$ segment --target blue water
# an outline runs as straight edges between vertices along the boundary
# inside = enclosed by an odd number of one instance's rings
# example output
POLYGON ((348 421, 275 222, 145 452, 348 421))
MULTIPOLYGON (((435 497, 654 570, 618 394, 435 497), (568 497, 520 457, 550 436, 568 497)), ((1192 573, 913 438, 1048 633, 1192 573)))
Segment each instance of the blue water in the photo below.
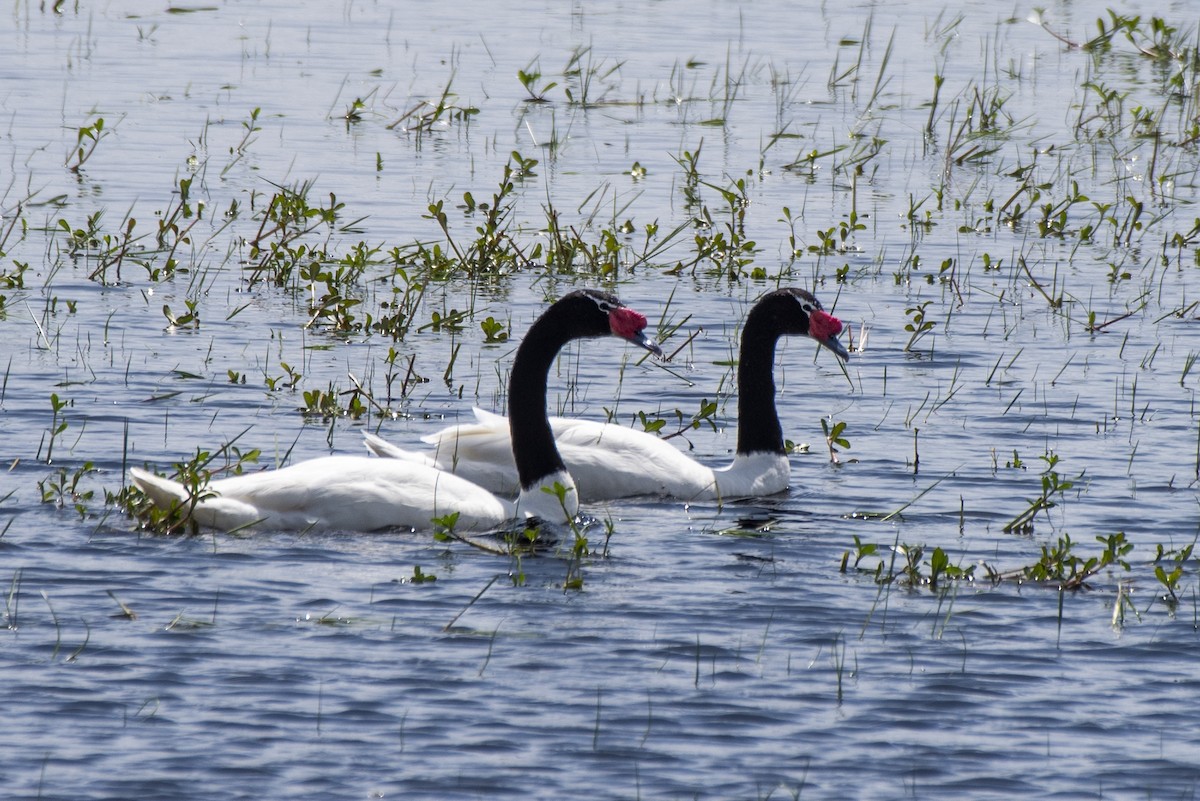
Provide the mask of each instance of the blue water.
MULTIPOLYGON (((1154 573, 1156 550, 1185 548, 1199 532, 1194 289, 1197 154, 1172 74, 1194 92, 1195 70, 1140 54, 1122 38, 1095 55, 1068 48, 1016 10, 969 2, 956 12, 917 3, 798 9, 783 3, 662 3, 425 5, 233 3, 148 10, 136 4, 16 6, 2 17, 0 189, 0 585, 7 627, 0 630, 0 784, 9 798, 1116 798, 1192 798, 1200 772, 1192 715, 1200 647, 1196 562, 1187 558, 1172 604, 1154 573), (153 536, 104 501, 131 465, 169 466, 232 441, 266 467, 328 453, 359 453, 365 427, 405 445, 480 406, 502 411, 512 343, 485 344, 479 322, 492 315, 516 340, 549 300, 578 285, 606 285, 648 315, 677 357, 669 373, 610 341, 569 348, 550 378, 553 411, 629 423, 639 411, 689 419, 704 399, 719 399, 717 425, 688 432, 695 457, 716 464, 731 458, 736 411, 730 366, 741 320, 756 296, 777 284, 811 287, 861 344, 845 371, 809 343, 785 342, 776 366, 785 436, 812 447, 793 456, 794 487, 785 495, 723 506, 640 499, 595 505, 582 590, 562 590, 571 562, 563 552, 513 559, 407 532, 153 536), (488 203, 514 150, 540 163, 515 183, 512 232, 526 253, 543 243, 549 207, 588 241, 631 221, 616 275, 564 274, 534 266, 487 278, 431 280, 403 340, 361 330, 341 335, 313 318, 311 281, 247 281, 260 214, 278 187, 312 182, 312 204, 344 203, 337 222, 300 240, 341 257, 360 241, 381 251, 354 291, 373 316, 397 286, 385 253, 418 242, 449 247, 427 206, 443 199, 456 242, 471 242, 482 217, 459 209, 465 191, 488 203), (1084 560, 1118 531, 1135 547, 1080 591, 985 577, 1029 566, 1066 535, 1084 560), (696 235, 726 234, 735 219, 721 194, 742 179, 750 263, 736 277, 697 256, 696 235), (98 211, 97 237, 119 238, 130 217, 141 238, 121 266, 93 279, 99 244, 73 252, 59 220, 75 231, 98 211), (150 280, 167 259, 153 237, 189 177, 195 223, 171 280, 150 280), (875 566, 898 571, 914 546, 925 577, 935 547, 977 578, 930 587, 873 581, 875 566), (304 391, 351 392, 356 380, 381 403, 361 418, 303 416, 304 391), (696 192, 712 226, 690 226, 647 262, 638 261, 648 224, 659 223, 658 241, 702 212, 685 199, 685 153, 699 154, 696 192), (1038 494, 1052 453, 1059 478, 1074 482, 1025 534, 1002 531, 1038 494), (1040 205, 1061 203, 1074 180, 1088 200, 1071 207, 1065 236, 1039 235, 1040 205), (454 108, 418 133, 406 113, 449 88, 454 108), (850 446, 831 463, 820 420, 845 423, 850 446), (103 117, 103 136, 80 166, 77 131, 103 117), (531 104, 516 72, 541 70, 546 101, 531 104), (853 211, 865 227, 822 254, 818 231, 837 237, 853 211), (1159 113, 1160 147, 1132 122, 1137 107, 1159 113), (452 309, 469 311, 460 332, 425 325, 452 309), (915 308, 937 324, 907 352, 915 308), (1030 215, 1006 224, 995 210, 1012 196, 1030 215), (1085 82, 1124 97, 1109 117, 1085 82), (200 324, 169 327, 164 305, 178 318, 192 301, 200 324), (879 549, 844 573, 858 539, 879 549), (1117 230, 1137 201, 1143 226, 1117 230), (927 136, 935 74, 945 79, 927 136), (78 475, 78 498, 53 487, 78 475), (797 221, 794 259, 783 208, 797 221), (1026 173, 1040 190, 1017 193, 1026 173)), ((1045 23, 1075 41, 1094 36, 1103 3, 1049 5, 1045 23)), ((1186 26, 1188 7, 1113 9, 1186 26)))

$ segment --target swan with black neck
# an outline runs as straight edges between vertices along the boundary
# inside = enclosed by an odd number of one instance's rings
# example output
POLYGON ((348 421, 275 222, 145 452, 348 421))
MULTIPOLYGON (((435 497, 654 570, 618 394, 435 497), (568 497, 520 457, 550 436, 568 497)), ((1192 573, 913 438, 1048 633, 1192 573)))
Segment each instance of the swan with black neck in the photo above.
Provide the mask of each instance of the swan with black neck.
POLYGON ((341 455, 315 458, 288 467, 212 481, 195 497, 181 484, 135 467, 130 472, 132 480, 159 508, 182 507, 199 525, 228 530, 249 526, 272 529, 335 529, 363 531, 395 527, 428 530, 433 519, 457 512, 456 529, 491 529, 509 520, 535 516, 549 522, 567 522, 578 513, 578 492, 558 452, 546 413, 546 390, 549 370, 559 350, 571 340, 614 335, 661 355, 661 350, 645 336, 646 317, 622 304, 614 295, 594 290, 577 290, 554 303, 533 324, 517 349, 510 382, 511 426, 519 488, 517 500, 511 503, 465 478, 421 462, 341 455))
MULTIPOLYGON (((561 457, 576 483, 582 500, 591 501, 649 494, 692 500, 771 495, 788 488, 791 473, 775 400, 774 365, 777 341, 784 336, 807 336, 845 361, 850 355, 839 339, 843 323, 824 310, 812 293, 795 287, 768 292, 753 305, 743 328, 737 372, 738 398, 737 446, 732 464, 717 469, 696 461, 657 436, 618 425, 558 417, 549 420, 561 457)), ((518 472, 511 453, 513 440, 504 417, 476 409, 477 423, 449 427, 424 438, 433 447, 432 454, 399 449, 377 436, 366 434, 367 447, 377 455, 434 464, 499 492, 516 487, 518 472)))

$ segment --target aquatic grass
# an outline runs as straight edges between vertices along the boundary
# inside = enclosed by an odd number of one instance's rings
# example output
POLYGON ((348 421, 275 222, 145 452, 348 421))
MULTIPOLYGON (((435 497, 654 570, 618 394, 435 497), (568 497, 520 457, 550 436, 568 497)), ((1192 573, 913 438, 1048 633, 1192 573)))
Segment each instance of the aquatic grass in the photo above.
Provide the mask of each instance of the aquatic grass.
MULTIPOLYGON (((1177 608, 1179 601, 1178 593, 1180 580, 1184 573, 1184 567, 1182 563, 1187 561, 1191 554, 1192 546, 1188 547, 1174 557, 1175 562, 1169 573, 1160 563, 1154 566, 1154 575, 1165 592, 1160 598, 1166 605, 1169 611, 1173 612, 1177 608)), ((1159 547, 1160 551, 1162 547, 1160 543, 1159 547)))
POLYGON ((94 154, 96 149, 101 141, 111 135, 112 129, 105 130, 105 121, 103 117, 96 117, 94 121, 77 129, 75 146, 67 156, 64 162, 64 166, 73 173, 79 174, 84 165, 94 154))
POLYGON ((542 82, 542 75, 538 61, 536 58, 522 70, 518 70, 517 75, 518 80, 526 91, 528 95, 525 102, 536 103, 546 103, 550 102, 546 97, 547 93, 558 85, 557 81, 542 82))
POLYGON ((118 605, 121 610, 120 615, 113 615, 113 617, 123 617, 129 620, 134 620, 138 617, 137 613, 121 600, 116 595, 112 590, 106 590, 106 592, 113 601, 118 605))
POLYGON ((9 583, 9 589, 5 596, 5 615, 6 627, 10 630, 16 630, 19 626, 19 611, 20 591, 22 580, 22 570, 19 568, 14 571, 9 583))
POLYGON ((910 332, 910 337, 903 349, 907 352, 914 352, 914 347, 918 341, 933 331, 937 324, 935 320, 928 319, 927 310, 932 302, 927 300, 906 309, 906 314, 911 320, 905 324, 904 330, 910 332))
POLYGON ((65 467, 60 467, 56 473, 38 482, 38 486, 43 503, 51 503, 60 508, 72 506, 83 520, 89 513, 88 505, 95 495, 95 490, 81 486, 81 482, 86 482, 90 477, 98 472, 93 463, 89 461, 71 472, 65 467))
MULTIPOLYGON (((2 529, 0 529, 0 540, 3 540, 4 537, 8 532, 16 518, 15 514, 7 520, 2 529)), ((0 505, 12 498, 16 492, 15 488, 0 498, 0 505)))
POLYGON ((54 647, 50 655, 50 661, 55 661, 62 647, 62 629, 61 622, 51 603, 48 593, 43 589, 39 593, 46 605, 50 613, 54 625, 55 635, 55 640, 54 647))
POLYGON ((850 442, 844 433, 847 425, 843 420, 831 425, 827 418, 821 417, 820 424, 824 435, 830 458, 830 462, 835 465, 840 465, 840 461, 837 448, 850 449, 850 442))
POLYGON ((839 707, 842 705, 844 694, 843 684, 846 665, 845 660, 845 642, 839 633, 833 641, 830 651, 836 682, 836 702, 839 707))
POLYGON ((709 94, 710 102, 719 103, 720 111, 714 116, 700 122, 699 124, 717 127, 724 126, 729 119, 732 110, 747 80, 747 73, 750 67, 750 56, 746 56, 736 73, 732 59, 732 48, 727 46, 723 69, 718 70, 714 73, 709 94))
POLYGON ((850 86, 852 91, 851 100, 856 100, 856 90, 870 41, 874 19, 873 12, 864 19, 862 32, 857 39, 848 37, 843 38, 838 43, 840 47, 857 47, 856 56, 853 62, 847 67, 843 68, 840 61, 841 57, 840 50, 836 55, 827 80, 827 86, 831 91, 846 86, 850 86))
MULTIPOLYGON (((189 201, 193 178, 181 178, 178 183, 178 200, 170 205, 158 220, 158 229, 155 235, 158 248, 166 251, 163 268, 145 267, 152 281, 167 280, 173 277, 180 264, 175 258, 176 251, 181 244, 191 244, 190 236, 194 227, 203 220, 204 202, 198 201, 194 204, 189 201)), ((132 218, 128 227, 131 232, 133 225, 132 218)), ((117 274, 119 279, 119 261, 117 274)))
POLYGON ((679 165, 683 172, 683 182, 680 189, 683 196, 685 210, 689 210, 701 204, 701 197, 699 193, 700 180, 699 161, 703 147, 703 139, 701 139, 694 151, 683 150, 679 156, 673 155, 669 156, 679 165))
POLYGON ((265 280, 278 287, 288 287, 304 261, 319 262, 327 257, 323 246, 309 246, 299 243, 301 239, 318 230, 330 231, 343 207, 331 192, 328 207, 310 203, 309 196, 314 184, 310 181, 303 181, 288 187, 278 186, 262 212, 258 214, 259 226, 254 236, 249 239, 248 265, 244 267, 250 286, 265 280))
POLYGON ((460 269, 472 277, 518 270, 529 261, 514 247, 509 231, 514 213, 517 184, 522 178, 532 175, 538 161, 523 157, 518 151, 512 151, 509 161, 504 165, 501 181, 489 204, 477 205, 469 194, 464 197, 467 215, 472 216, 477 211, 482 212, 483 220, 475 227, 476 238, 468 245, 460 246, 451 230, 444 200, 439 200, 430 204, 425 217, 436 222, 457 260, 460 269))
POLYGON ((1022 533, 1027 534, 1033 532, 1033 522, 1039 512, 1048 511, 1058 505, 1059 501, 1054 500, 1055 496, 1062 499, 1086 473, 1086 469, 1071 480, 1067 480, 1055 469, 1061 459, 1052 451, 1048 451, 1039 457, 1047 464, 1040 476, 1042 493, 1028 502, 1028 507, 1009 521, 1002 529, 1005 533, 1022 533))
POLYGON ((1041 558, 1033 564, 1014 570, 1002 572, 991 572, 992 581, 1015 580, 1052 585, 1061 591, 1088 589, 1088 580, 1106 568, 1119 567, 1127 572, 1132 569, 1126 558, 1135 546, 1126 539, 1123 531, 1107 536, 1097 536, 1095 540, 1105 546, 1099 556, 1083 557, 1075 553, 1073 541, 1068 533, 1061 534, 1054 543, 1041 546, 1041 558))
POLYGON ((817 176, 818 162, 824 159, 829 159, 848 149, 851 145, 843 144, 826 147, 825 149, 813 148, 807 151, 801 151, 793 160, 782 167, 783 170, 800 174, 813 181, 817 176))
POLYGON ((441 126, 460 125, 469 130, 470 120, 480 112, 479 108, 468 105, 461 105, 456 102, 458 96, 452 89, 457 74, 453 70, 436 100, 421 100, 414 104, 398 118, 386 126, 387 130, 399 130, 412 136, 416 148, 420 149, 426 136, 430 135, 441 126))
POLYGON ((211 620, 205 620, 188 617, 186 611, 179 611, 163 629, 165 631, 193 631, 209 629, 215 626, 215 621, 211 620))
MULTIPOLYGON (((1090 580, 1106 569, 1118 568, 1127 573, 1133 569, 1129 561, 1134 546, 1122 531, 1113 534, 1096 536, 1095 540, 1103 546, 1098 555, 1082 556, 1076 552, 1076 544, 1069 533, 1062 533, 1053 543, 1040 546, 1040 557, 1033 563, 1014 569, 1000 570, 985 562, 964 566, 952 563, 949 554, 942 548, 896 542, 890 546, 866 542, 854 536, 855 549, 843 553, 841 571, 870 576, 882 595, 884 587, 896 584, 911 589, 926 588, 940 597, 939 604, 949 595, 953 596, 959 586, 985 578, 993 587, 1012 582, 1053 588, 1062 592, 1090 589, 1090 580), (862 560, 874 558, 873 566, 862 566, 862 560)), ((1185 572, 1179 564, 1169 574, 1159 565, 1155 565, 1155 576, 1165 589, 1174 589, 1185 572)), ((1181 552, 1175 555, 1176 562, 1186 561, 1191 552, 1181 552)), ((1171 595, 1162 598, 1170 608, 1171 595)))
POLYGON ((574 47, 562 72, 563 88, 568 104, 586 109, 591 108, 605 102, 608 92, 614 89, 616 85, 612 79, 624 65, 624 61, 609 63, 608 59, 595 60, 593 48, 589 45, 574 47))
MULTIPOLYGON (((453 631, 455 623, 482 597, 501 576, 501 574, 496 574, 486 583, 458 613, 454 615, 451 619, 442 629, 443 633, 453 631)), ((489 647, 489 658, 491 652, 489 647)))
POLYGON ((258 123, 262 108, 256 107, 250 111, 248 119, 240 123, 242 130, 242 138, 234 145, 229 148, 229 152, 233 158, 223 167, 220 174, 223 179, 244 157, 249 147, 256 139, 255 135, 262 130, 258 123))

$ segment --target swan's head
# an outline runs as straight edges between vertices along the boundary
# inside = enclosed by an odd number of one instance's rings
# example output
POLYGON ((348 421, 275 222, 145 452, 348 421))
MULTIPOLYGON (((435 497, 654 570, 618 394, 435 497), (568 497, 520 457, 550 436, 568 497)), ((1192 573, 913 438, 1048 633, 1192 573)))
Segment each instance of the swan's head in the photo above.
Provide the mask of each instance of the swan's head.
POLYGON ((639 346, 662 358, 663 352, 660 346, 646 335, 647 318, 642 314, 626 306, 614 295, 596 290, 587 289, 576 291, 564 297, 562 301, 580 302, 582 314, 578 321, 580 325, 595 325, 595 335, 613 335, 639 346))
POLYGON ((768 294, 763 300, 773 307, 782 334, 807 335, 842 359, 848 361, 849 353, 839 338, 844 326, 841 321, 824 310, 818 300, 808 291, 797 288, 784 288, 768 294))

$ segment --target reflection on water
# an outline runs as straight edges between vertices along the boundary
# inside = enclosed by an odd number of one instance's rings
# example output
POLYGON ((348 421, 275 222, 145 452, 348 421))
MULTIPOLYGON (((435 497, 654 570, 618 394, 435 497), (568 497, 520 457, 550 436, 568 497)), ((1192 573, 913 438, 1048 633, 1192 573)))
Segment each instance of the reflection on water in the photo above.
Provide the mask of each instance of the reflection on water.
MULTIPOLYGON (((411 14, 368 3, 337 7, 230 4, 159 9, 22 4, 8 12, 0 237, 0 412, 7 444, 0 498, 0 570, 5 601, 2 780, 13 797, 815 797, 1181 796, 1194 793, 1198 770, 1187 710, 1196 690, 1197 576, 1185 549, 1197 536, 1194 304, 1195 69, 1146 37, 1149 19, 1085 50, 979 3, 952 12, 919 4, 796 11, 786 5, 667 2, 644 5, 442 5, 411 14), (560 553, 511 561, 462 545, 397 533, 146 536, 104 502, 130 464, 168 465, 227 445, 267 466, 331 452, 359 453, 364 425, 404 445, 479 406, 503 410, 512 345, 551 297, 588 283, 608 284, 649 316, 677 358, 670 372, 598 348, 572 347, 550 378, 553 411, 629 422, 640 411, 674 431, 717 397, 716 430, 703 421, 679 440, 702 460, 726 464, 733 442, 732 368, 740 320, 756 296, 777 283, 811 286, 866 345, 842 371, 809 343, 784 342, 776 371, 785 436, 799 444, 787 495, 725 505, 626 501, 594 506, 593 547, 613 521, 608 557, 585 562, 583 591, 562 592, 570 561, 560 553), (412 271, 480 241, 490 209, 505 207, 510 260, 492 262, 481 279, 412 271), (1071 546, 1057 568, 1084 570, 1118 531, 1129 545, 1080 592, 1057 593, 1054 582, 990 582, 1071 546), (848 424, 836 468, 823 442, 821 419, 848 424), (546 256, 563 241, 592 243, 567 266, 546 256), (910 586, 944 557, 939 590, 910 586), (1032 507, 1032 529, 1004 527, 1032 507)), ((1045 9, 1047 27, 1080 43, 1124 19, 1091 2, 1045 9)))

